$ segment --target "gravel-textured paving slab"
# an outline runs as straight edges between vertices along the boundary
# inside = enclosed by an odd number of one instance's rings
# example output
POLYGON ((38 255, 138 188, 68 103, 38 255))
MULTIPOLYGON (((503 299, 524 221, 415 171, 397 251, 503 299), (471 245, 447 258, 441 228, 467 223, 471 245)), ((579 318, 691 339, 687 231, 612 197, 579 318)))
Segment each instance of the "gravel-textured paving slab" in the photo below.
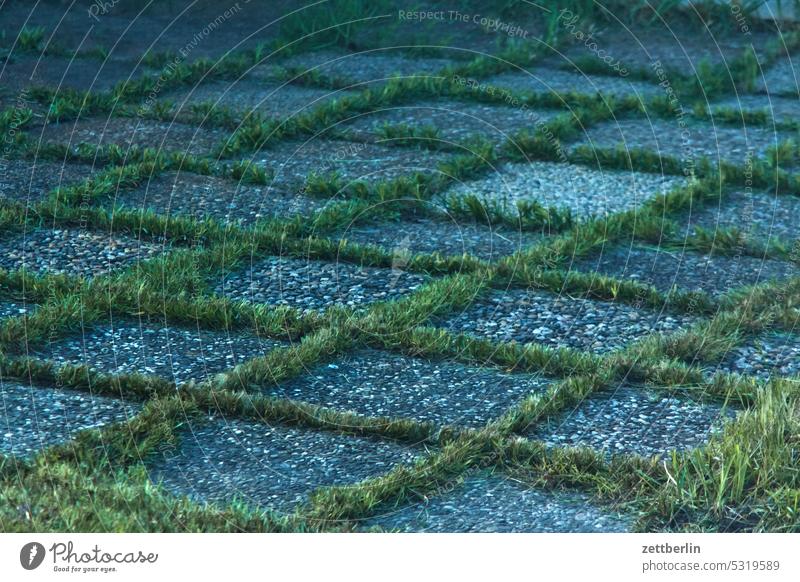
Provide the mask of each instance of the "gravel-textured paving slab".
POLYGON ((112 374, 135 373, 159 376, 178 383, 194 380, 198 382, 250 359, 262 356, 286 343, 250 334, 237 332, 215 331, 165 325, 154 321, 146 322, 123 321, 112 324, 101 324, 87 328, 79 335, 49 343, 36 352, 37 356, 60 364, 85 365, 100 372, 112 374))
POLYGON ((772 96, 785 96, 796 100, 800 94, 800 57, 794 56, 795 57, 781 59, 771 67, 764 72, 764 78, 758 80, 758 91, 769 94, 772 96))
POLYGON ((388 180, 421 172, 432 172, 442 162, 448 159, 448 154, 423 151, 415 148, 393 147, 372 143, 361 143, 338 140, 313 139, 307 142, 285 141, 260 152, 254 157, 254 161, 274 172, 274 183, 294 189, 303 188, 309 175, 327 176, 336 173, 344 186, 354 181, 376 182, 388 180))
POLYGON ((421 57, 417 58, 405 55, 401 51, 382 49, 368 52, 350 53, 327 50, 295 55, 282 62, 282 66, 295 68, 298 72, 323 75, 351 83, 358 90, 369 88, 377 89, 391 78, 397 76, 405 78, 422 77, 436 77, 447 68, 453 66, 453 61, 442 58, 421 57))
POLYGON ((43 131, 34 128, 36 139, 40 139, 45 143, 69 145, 74 148, 83 143, 93 146, 108 146, 114 144, 126 149, 132 146, 152 148, 162 152, 176 152, 200 156, 213 154, 216 149, 229 134, 226 130, 185 125, 177 122, 172 123, 132 118, 106 118, 102 119, 84 119, 73 122, 52 123, 45 126, 43 131))
POLYGON ((675 157, 683 161, 688 170, 700 157, 707 157, 714 163, 720 160, 735 164, 744 164, 749 154, 753 158, 763 158, 768 147, 791 137, 790 133, 762 127, 749 126, 745 129, 730 126, 688 123, 683 128, 677 121, 629 119, 621 119, 589 127, 581 140, 574 144, 600 148, 623 147, 628 150, 643 149, 665 156, 675 157))
POLYGON ((173 493, 206 502, 227 502, 237 498, 251 505, 282 511, 291 511, 294 505, 305 500, 310 493, 320 487, 353 484, 388 472, 397 464, 411 462, 420 452, 391 442, 347 436, 326 432, 275 426, 259 423, 211 418, 204 422, 194 422, 183 432, 180 445, 162 456, 155 457, 148 464, 151 480, 161 483, 173 493))
POLYGON ((35 308, 35 306, 31 304, 25 304, 15 301, 0 300, 0 319, 11 317, 18 317, 32 313, 35 308))
POLYGON ((506 374, 490 369, 470 367, 455 363, 430 361, 372 350, 364 350, 326 365, 322 365, 297 378, 269 389, 269 395, 314 403, 339 410, 348 410, 370 417, 400 417, 438 424, 478 428, 495 419, 531 393, 545 390, 549 381, 529 374, 506 374))
POLYGON ((119 190, 109 202, 128 209, 151 210, 160 214, 176 216, 189 216, 200 219, 211 217, 224 222, 238 222, 249 225, 263 218, 292 216, 296 214, 309 215, 323 206, 323 202, 272 184, 260 185, 243 184, 233 180, 184 172, 170 172, 153 178, 134 189, 119 190))
POLYGON ((0 199, 7 199, 28 204, 33 204, 46 198, 47 194, 56 188, 69 186, 80 182, 91 176, 96 171, 92 166, 83 164, 64 164, 42 161, 6 160, 0 163, 0 199))
POLYGON ((126 421, 140 409, 138 404, 68 389, 24 385, 12 380, 0 380, 0 453, 23 458, 30 458, 46 447, 66 442, 81 430, 97 428, 113 423, 126 421))
POLYGON ((442 219, 406 219, 396 222, 382 222, 352 225, 344 231, 337 234, 335 238, 363 244, 371 244, 380 246, 389 251, 400 261, 406 256, 422 253, 432 253, 437 252, 445 256, 461 256, 465 253, 487 261, 492 261, 512 254, 526 247, 541 241, 548 233, 544 229, 540 232, 515 231, 504 227, 500 228, 461 222, 444 216, 442 219))
POLYGON ((6 2, 3 6, 3 28, 7 34, 6 41, 15 39, 22 28, 44 27, 46 31, 45 42, 52 36, 50 44, 68 50, 86 50, 102 48, 108 51, 110 59, 140 59, 145 51, 158 53, 171 50, 179 61, 189 62, 202 57, 217 59, 229 51, 250 48, 261 42, 268 44, 277 38, 280 18, 299 7, 293 0, 275 0, 259 3, 256 11, 246 2, 220 2, 212 0, 174 0, 149 5, 136 2, 82 2, 6 2))
MULTIPOLYGON (((754 31, 746 35, 734 30, 729 32, 711 31, 695 18, 692 24, 684 27, 668 26, 663 23, 655 23, 651 25, 624 23, 606 23, 598 27, 594 27, 573 21, 568 12, 562 12, 558 22, 570 46, 561 50, 570 58, 585 57, 602 58, 613 72, 630 71, 638 67, 649 69, 654 62, 659 61, 665 70, 673 70, 680 75, 693 75, 704 60, 718 66, 729 67, 752 45, 760 55, 768 42, 774 38, 774 33, 754 31)), ((566 62, 565 57, 560 57, 561 62, 566 62)))
POLYGON ((126 236, 84 231, 73 229, 39 229, 0 238, 0 268, 14 270, 23 268, 38 273, 62 273, 70 275, 87 277, 99 275, 127 267, 137 262, 150 259, 162 252, 163 247, 158 244, 136 240, 126 236))
POLYGON ((555 110, 536 110, 458 101, 433 101, 418 101, 412 104, 389 107, 360 115, 341 127, 352 133, 357 139, 370 140, 379 139, 381 127, 386 124, 393 125, 404 124, 411 127, 434 127, 439 130, 438 137, 448 142, 460 142, 475 137, 481 137, 499 143, 503 142, 522 130, 533 131, 562 112, 555 110))
MULTIPOLYGON (((41 59, 40 55, 15 53, 0 66, 0 82, 6 90, 17 92, 37 86, 46 86, 55 90, 71 89, 85 91, 102 92, 110 89, 119 83, 140 78, 143 73, 141 67, 137 68, 136 61, 129 62, 113 60, 85 59, 74 59, 58 56, 47 56, 41 59)), ((152 74, 151 70, 143 74, 152 74)))
POLYGON ((533 489, 497 474, 485 478, 469 477, 462 483, 455 485, 452 491, 447 490, 425 502, 391 510, 364 523, 366 527, 378 526, 387 530, 407 532, 451 532, 456 533, 475 532, 582 533, 588 532, 603 533, 628 531, 632 526, 632 518, 595 506, 587 496, 574 492, 533 489))
POLYGON ((439 321, 442 326, 455 333, 465 333, 499 342, 515 341, 520 343, 537 342, 553 347, 567 347, 601 353, 612 351, 653 333, 670 333, 683 328, 693 322, 693 318, 636 308, 620 303, 606 302, 521 289, 496 291, 476 301, 459 314, 439 321))
POLYGON ((790 263, 747 256, 705 255, 688 251, 656 249, 635 247, 611 247, 603 250, 602 254, 579 261, 572 265, 573 269, 586 272, 592 271, 622 279, 630 279, 653 286, 664 293, 669 292, 674 286, 683 291, 704 291, 715 297, 743 286, 764 283, 771 280, 783 280, 800 274, 800 269, 790 263))
POLYGON ((244 78, 238 80, 209 82, 165 94, 164 98, 174 102, 178 108, 176 113, 179 117, 182 112, 191 112, 192 106, 201 103, 208 103, 219 109, 229 108, 238 112, 241 120, 247 115, 256 113, 266 117, 275 117, 283 119, 292 118, 306 113, 335 99, 339 99, 354 92, 313 88, 287 84, 278 84, 244 78))
POLYGON ((737 191, 726 194, 720 202, 693 209, 691 213, 686 213, 679 219, 682 225, 680 233, 691 232, 691 227, 698 226, 714 231, 718 229, 736 228, 748 238, 761 241, 776 240, 792 241, 800 237, 797 226, 800 222, 800 198, 789 195, 778 195, 773 193, 737 191))
POLYGON ((745 114, 751 112, 765 111, 768 115, 770 120, 777 123, 796 120, 800 114, 800 97, 791 98, 772 95, 762 95, 740 94, 740 95, 713 102, 711 109, 712 113, 719 109, 732 110, 745 114))
POLYGON ((506 73, 481 80, 480 83, 517 93, 521 92, 554 93, 574 93, 592 94, 601 93, 602 95, 623 98, 629 96, 637 96, 641 98, 647 98, 663 94, 663 89, 655 84, 623 77, 585 74, 581 72, 550 68, 536 68, 526 73, 506 73))
POLYGON ((272 257, 255 263, 248 268, 228 275, 216 287, 216 292, 234 300, 244 300, 275 305, 286 305, 306 311, 321 310, 334 305, 342 305, 352 307, 362 306, 372 302, 396 299, 414 291, 426 281, 425 277, 406 272, 401 269, 362 267, 352 264, 272 257))
POLYGON ((540 440, 552 446, 588 446, 608 453, 635 454, 645 456, 663 456, 672 450, 684 450, 698 447, 706 443, 714 430, 718 430, 723 421, 736 415, 733 411, 714 404, 705 404, 647 392, 643 388, 629 387, 619 387, 613 391, 591 395, 573 409, 529 429, 525 434, 530 438, 540 440))
POLYGON ((537 161, 524 164, 505 164, 496 172, 482 179, 458 184, 449 189, 443 196, 461 196, 471 194, 500 202, 513 209, 519 200, 534 200, 547 207, 556 207, 570 210, 575 217, 582 218, 611 214, 636 208, 652 197, 669 191, 686 184, 682 177, 635 172, 607 171, 576 165, 537 161))
POLYGON ((778 332, 753 338, 743 345, 735 348, 728 353, 719 366, 711 371, 724 371, 752 375, 762 378, 797 376, 800 372, 800 336, 778 332))

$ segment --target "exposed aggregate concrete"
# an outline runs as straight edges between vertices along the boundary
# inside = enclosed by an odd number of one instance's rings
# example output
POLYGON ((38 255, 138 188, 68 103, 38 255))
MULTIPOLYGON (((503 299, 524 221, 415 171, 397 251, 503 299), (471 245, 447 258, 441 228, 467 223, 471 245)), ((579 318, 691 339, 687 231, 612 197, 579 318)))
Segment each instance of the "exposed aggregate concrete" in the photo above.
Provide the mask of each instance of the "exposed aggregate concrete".
POLYGON ((470 477, 422 503, 415 504, 396 509, 387 509, 384 514, 368 520, 364 525, 368 527, 378 526, 387 530, 406 532, 523 532, 534 533, 625 532, 632 527, 632 518, 595 506, 587 496, 575 492, 542 490, 529 488, 497 474, 483 478, 470 477))
POLYGON ((0 435, 0 453, 21 458, 30 458, 47 447, 66 442, 78 432, 128 420, 140 409, 140 405, 124 401, 64 388, 24 385, 12 380, 0 380, 0 435))
POLYGON ((266 355, 269 351, 287 344, 282 342, 245 333, 207 330, 163 325, 157 321, 146 322, 123 321, 112 324, 101 324, 87 328, 79 335, 50 343, 39 350, 37 356, 59 364, 83 365, 108 374, 133 374, 157 375, 178 384, 191 380, 202 381, 217 373, 226 371, 247 360, 266 355))
POLYGON ((162 455, 157 455, 148 462, 151 480, 162 484, 175 495, 184 495, 198 501, 213 503, 228 502, 236 498, 252 506, 283 512, 290 512, 296 504, 305 501, 310 493, 321 486, 348 485, 389 472, 396 464, 412 462, 421 452, 395 443, 369 438, 360 438, 319 431, 273 426, 267 424, 215 417, 201 423, 193 422, 183 432, 180 444, 162 455))
POLYGON ((577 165, 538 161, 524 164, 506 164, 487 177, 474 181, 461 183, 448 190, 443 196, 459 196, 474 194, 481 198, 495 201, 513 209, 518 200, 535 200, 544 206, 570 210, 574 216, 584 219, 593 216, 602 216, 636 208, 655 195, 665 193, 685 184, 685 180, 681 177, 635 172, 605 171, 577 165))
POLYGON ((465 333, 499 342, 515 341, 522 343, 535 342, 558 348, 565 347, 602 353, 615 350, 653 333, 670 333, 684 328, 693 322, 693 317, 668 314, 646 309, 639 309, 620 303, 598 301, 565 295, 561 296, 536 290, 513 289, 493 292, 486 297, 478 299, 459 314, 440 320, 442 326, 455 333, 465 333))
POLYGON ((772 280, 784 280, 799 273, 799 269, 791 263, 748 256, 704 255, 690 251, 618 246, 604 249, 601 254, 577 262, 572 265, 573 269, 586 272, 595 271, 607 276, 623 279, 630 279, 653 286, 666 294, 674 287, 683 291, 704 291, 715 297, 747 285, 762 284, 772 280))
POLYGON ((136 240, 126 236, 84 231, 76 229, 39 229, 28 232, 20 233, 0 238, 0 268, 15 270, 23 268, 36 273, 43 274, 47 273, 91 277, 122 269, 135 263, 153 258, 163 251, 163 247, 154 243, 136 240))
POLYGON ((544 391, 549 382, 531 374, 504 374, 491 369, 470 367, 455 363, 432 361, 385 353, 375 350, 363 350, 326 365, 322 365, 297 378, 270 388, 267 392, 272 396, 310 402, 339 410, 349 410, 370 417, 400 417, 443 425, 479 428, 498 417, 530 393, 544 391))
POLYGON ((634 454, 644 456, 665 456, 672 450, 684 450, 701 446, 707 442, 711 434, 720 427, 722 421, 735 415, 733 411, 716 405, 699 403, 647 392, 640 388, 630 387, 619 387, 611 391, 591 395, 575 407, 554 418, 531 427, 525 434, 530 438, 540 440, 552 446, 587 446, 610 454, 634 454))
POLYGON ((360 307, 373 302, 399 298, 412 292, 425 282, 425 277, 406 272, 401 269, 362 267, 352 264, 271 257, 254 264, 248 269, 227 275, 215 288, 216 292, 231 299, 278 305, 287 305, 307 312, 322 310, 334 305, 360 307))

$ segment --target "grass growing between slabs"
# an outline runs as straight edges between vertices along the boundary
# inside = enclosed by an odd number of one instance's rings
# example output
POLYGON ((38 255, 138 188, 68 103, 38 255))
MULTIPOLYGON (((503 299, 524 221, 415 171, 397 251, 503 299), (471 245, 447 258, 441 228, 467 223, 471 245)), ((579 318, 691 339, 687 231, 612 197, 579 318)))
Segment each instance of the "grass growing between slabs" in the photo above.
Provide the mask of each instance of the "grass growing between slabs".
MULTIPOLYGON (((686 186, 652 198, 637 210, 580 220, 563 210, 528 201, 509 207, 475 196, 444 199, 448 212, 473 223, 549 233, 547 237, 496 262, 423 253, 409 257, 402 269, 429 277, 411 295, 358 309, 342 306, 310 312, 291 307, 235 301, 213 294, 211 280, 266 256, 280 256, 391 269, 397 259, 389 249, 327 238, 356 219, 366 222, 425 216, 428 205, 454 182, 482 177, 498 164, 539 160, 613 169, 684 175, 683 161, 643 150, 565 148, 589 126, 620 117, 671 116, 667 100, 604 99, 584 94, 503 94, 477 90, 459 79, 479 79, 534 64, 541 54, 525 43, 507 43, 497 56, 458 61, 438 78, 392 79, 385 86, 329 102, 291 119, 270 119, 200 104, 187 118, 230 130, 217 149, 224 159, 134 148, 54 145, 36 149, 23 134, 32 112, 13 107, 0 115, 2 133, 15 132, 11 157, 92 162, 103 170, 81 183, 64 186, 30 207, 0 202, 0 225, 4 231, 80 225, 98 232, 122 232, 167 243, 164 254, 121 271, 89 279, 0 269, 0 297, 37 305, 33 312, 0 321, 0 376, 44 390, 50 385, 126 400, 143 406, 131 420, 84 432, 25 461, 0 456, 0 531, 332 531, 356 529, 362 520, 456 487, 466 476, 495 471, 536 487, 580 489, 602 502, 631 513, 641 531, 799 531, 800 485, 796 469, 800 413, 796 378, 757 379, 712 369, 727 352, 765 331, 796 329, 800 296, 797 280, 731 291, 718 298, 701 291, 658 290, 642 282, 568 271, 570 262, 615 243, 673 244, 680 214, 698 203, 722 200, 733 187, 777 187, 781 195, 796 195, 800 185, 790 168, 800 157, 794 142, 783 142, 750 166, 698 159, 686 186), (288 138, 312 135, 355 114, 423 99, 439 98, 562 110, 563 116, 518 132, 504 142, 443 143, 437 127, 383 126, 378 135, 397 147, 440 150, 452 154, 434 173, 345 186, 336 175, 309 176, 303 194, 336 201, 307 219, 293 216, 261 220, 251 227, 103 207, 105 198, 169 171, 185 171, 257 185, 270 183, 274 171, 254 164, 247 155, 288 138), (420 450, 418 459, 353 485, 319 488, 287 516, 240 502, 207 505, 173 495, 149 480, 143 460, 180 441, 182 429, 210 413, 263 424, 392 441, 420 450), (375 417, 266 395, 269 388, 365 347, 418 358, 453 361, 512 374, 541 374, 549 380, 546 391, 533 393, 481 428, 442 426, 401 417, 375 417), (124 317, 160 317, 172 324, 222 332, 243 331, 292 342, 202 381, 182 383, 142 374, 108 375, 81 365, 57 366, 25 356, 29 347, 69 336, 84 326, 124 317), (530 289, 698 317, 692 327, 667 335, 652 335, 605 355, 535 343, 497 342, 444 330, 435 323, 492 292, 508 288, 530 289), (519 435, 623 384, 736 409, 736 415, 703 447, 650 459, 630 454, 604 455, 588 448, 554 447, 519 435), (376 203, 382 211, 364 213, 376 203)), ((285 20, 283 37, 307 39, 285 53, 318 48, 361 49, 361 30, 385 5, 345 1, 285 20)), ((93 94, 37 88, 29 96, 49 106, 52 121, 89 113, 130 116, 159 80, 145 79, 93 94)), ((170 68, 160 81, 168 89, 208 79, 236 79, 277 48, 263 46, 215 61, 200 60, 170 68)), ((681 95, 724 94, 732 87, 750 87, 758 75, 750 53, 743 53, 727 75, 701 64, 696 77, 674 78, 681 95)), ((780 241, 765 249, 731 229, 711 234, 698 228, 688 241, 690 249, 798 261, 790 241, 780 241)), ((286 79, 295 84, 341 89, 344 80, 286 70, 286 79)), ((45 32, 29 29, 18 41, 23 50, 40 53, 45 32)), ((172 109, 167 104, 139 114, 168 121, 172 109)), ((633 21, 657 17, 650 8, 627 7, 633 21)), ((166 68, 171 55, 148 55, 147 65, 166 68)), ((748 115, 747 124, 769 125, 770 120, 761 113, 748 115)), ((734 123, 734 112, 720 111, 713 118, 734 123)), ((598 9, 576 1, 569 9, 593 12, 598 9)), ((706 120, 708 111, 697 109, 693 116, 706 120)))

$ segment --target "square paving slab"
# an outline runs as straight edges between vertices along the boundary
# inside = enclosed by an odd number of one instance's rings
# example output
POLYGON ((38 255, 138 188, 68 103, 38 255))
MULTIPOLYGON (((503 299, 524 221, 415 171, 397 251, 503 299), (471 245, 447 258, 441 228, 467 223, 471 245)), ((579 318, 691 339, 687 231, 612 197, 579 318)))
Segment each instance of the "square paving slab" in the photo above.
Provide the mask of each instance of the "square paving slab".
MULTIPOLYGON (((80 91, 90 91, 97 93, 110 90, 119 83, 139 79, 143 75, 142 67, 137 67, 136 61, 129 61, 72 58, 52 55, 43 57, 36 54, 14 52, 0 69, 0 82, 6 90, 18 92, 35 87, 45 86, 54 90, 74 89, 80 91)), ((152 71, 146 72, 152 75, 152 71)))
POLYGON ((89 277, 109 273, 155 257, 163 251, 163 246, 155 243, 140 241, 126 236, 95 232, 89 232, 76 229, 39 229, 28 232, 14 234, 0 237, 0 268, 15 270, 23 268, 36 273, 43 274, 47 273, 89 277))
POLYGON ((33 204, 44 200, 51 191, 57 188, 70 186, 81 182, 95 173, 95 169, 91 165, 19 160, 5 160, 0 163, 0 200, 5 199, 28 204, 33 204))
POLYGON ((320 74, 352 84, 354 89, 363 90, 368 88, 377 89, 393 77, 412 78, 416 77, 429 78, 438 78, 445 69, 454 65, 453 61, 444 58, 414 57, 404 54, 400 50, 380 49, 354 53, 350 53, 327 50, 293 55, 281 63, 282 66, 296 69, 298 73, 320 74))
POLYGON ((440 219, 406 219, 396 222, 382 222, 352 225, 345 231, 337 234, 336 238, 362 244, 371 244, 379 246, 392 253, 399 262, 420 252, 425 254, 437 252, 445 256, 460 256, 468 254, 483 260, 492 261, 512 254, 542 240, 547 232, 514 231, 505 227, 500 228, 468 223, 460 223, 455 219, 444 217, 440 219))
POLYGON ((505 73, 482 80, 481 83, 516 93, 531 92, 548 94, 553 93, 577 93, 593 95, 597 93, 618 98, 634 96, 644 99, 663 94, 663 89, 656 84, 640 81, 618 76, 607 76, 586 74, 582 72, 550 68, 535 68, 527 73, 505 73))
POLYGON ((335 99, 339 99, 354 92, 313 88, 283 83, 268 82, 245 78, 231 81, 212 81, 165 94, 163 99, 173 101, 178 109, 177 115, 190 112, 193 106, 200 103, 211 104, 217 109, 229 108, 237 112, 240 120, 251 114, 256 113, 266 117, 289 119, 309 112, 335 99))
POLYGON ((47 447, 66 442, 81 430, 97 428, 110 424, 129 420, 141 408, 138 404, 96 395, 74 390, 42 386, 30 386, 11 380, 0 380, 0 432, 3 437, 0 441, 0 454, 29 459, 47 447))
POLYGON ((637 308, 620 303, 604 302, 539 291, 513 290, 494 291, 485 297, 477 299, 460 313, 440 321, 441 325, 453 333, 464 333, 498 342, 539 343, 558 348, 566 347, 600 353, 612 351, 653 333, 671 333, 690 325, 693 318, 637 308))
POLYGON ((350 485, 389 472, 396 464, 411 463, 420 452, 391 442, 367 438, 358 438, 332 433, 211 417, 207 421, 193 421, 182 434, 180 444, 174 449, 153 458, 148 464, 151 480, 162 483, 171 492, 203 502, 228 502, 236 498, 251 505, 288 513, 318 487, 350 485))
POLYGON ((574 533, 625 532, 632 527, 633 519, 596 506, 586 495, 574 492, 533 489, 499 475, 492 475, 484 478, 471 477, 423 503, 414 504, 397 509, 390 509, 364 523, 365 527, 378 526, 386 530, 406 532, 483 532, 574 533))
POLYGON ((515 134, 525 130, 532 132, 561 113, 557 110, 536 110, 477 103, 441 100, 443 101, 423 101, 390 107, 359 115, 341 128, 350 132, 356 139, 371 140, 380 139, 382 125, 405 125, 411 127, 433 127, 438 129, 438 137, 447 142, 462 142, 471 138, 480 137, 498 143, 503 143, 515 134))
POLYGON ((618 73, 639 68, 650 69, 654 62, 660 62, 663 68, 682 75, 693 76, 704 60, 715 66, 730 67, 733 61, 741 57, 745 49, 754 47, 758 55, 763 55, 763 49, 775 36, 774 32, 751 31, 751 35, 740 34, 737 30, 725 31, 712 31, 694 15, 692 24, 685 26, 668 26, 661 22, 647 26, 640 24, 607 23, 594 27, 574 21, 569 11, 561 11, 558 22, 566 40, 572 45, 561 50, 571 58, 585 57, 602 58, 609 64, 610 70, 618 73))
POLYGON ((492 369, 471 367, 444 361, 430 361, 371 350, 365 350, 328 364, 320 366, 299 377, 269 389, 270 396, 309 402, 336 409, 354 411, 365 416, 410 418, 421 422, 478 428, 499 417, 518 402, 533 392, 545 390, 549 381, 529 374, 504 374, 492 369))
POLYGON ((262 356, 286 343, 246 333, 221 331, 212 331, 195 328, 168 326, 155 321, 147 322, 121 321, 112 325, 100 324, 86 328, 80 335, 52 342, 37 351, 37 356, 59 364, 84 365, 106 374, 133 374, 156 375, 179 384, 191 380, 202 381, 217 373, 226 371, 238 364, 253 358, 262 356))
POLYGON ((391 147, 377 143, 362 143, 339 140, 313 139, 305 142, 285 141, 256 153, 253 160, 274 173, 274 183, 294 189, 302 189, 311 174, 326 177, 336 173, 343 186, 359 181, 374 183, 402 177, 410 177, 419 172, 435 172, 438 165, 450 158, 446 153, 424 151, 415 148, 391 147))
POLYGON ((763 79, 759 79, 758 88, 760 92, 767 93, 773 96, 784 96, 788 98, 792 98, 796 100, 800 94, 800 56, 796 55, 790 58, 784 58, 780 60, 771 67, 765 71, 763 79))
POLYGON ((752 192, 741 191, 728 193, 718 202, 694 208, 691 213, 684 213, 680 220, 682 227, 678 234, 682 237, 685 232, 691 233, 691 227, 699 226, 712 231, 719 229, 736 228, 749 239, 766 242, 770 240, 794 241, 800 236, 797 226, 800 222, 800 197, 762 192, 752 192))
POLYGON ((157 5, 125 2, 95 4, 91 1, 68 3, 45 2, 32 4, 25 2, 7 2, 3 7, 3 27, 11 39, 16 38, 22 28, 44 27, 47 31, 45 41, 52 35, 52 44, 67 50, 85 50, 103 48, 108 50, 111 59, 128 58, 139 60, 144 52, 159 53, 166 51, 177 53, 180 60, 190 62, 202 57, 216 59, 230 51, 251 48, 261 42, 268 44, 277 38, 281 17, 298 8, 297 2, 289 0, 277 0, 259 4, 257 11, 243 3, 228 2, 222 3, 210 0, 172 0, 157 5))
POLYGON ((225 223, 236 222, 249 225, 261 219, 276 217, 286 217, 298 214, 308 216, 324 205, 323 201, 310 198, 271 183, 264 185, 256 185, 240 183, 234 180, 183 172, 169 172, 152 178, 136 188, 117 191, 112 203, 125 209, 150 210, 163 215, 188 216, 199 219, 214 218, 225 223))
POLYGON ((586 446, 611 454, 634 454, 644 456, 666 456, 672 450, 686 450, 704 445, 725 420, 736 415, 733 411, 714 404, 703 404, 648 392, 643 389, 632 387, 620 387, 613 391, 590 395, 584 401, 560 415, 536 425, 525 433, 529 438, 543 441, 551 446, 586 446))
MULTIPOLYGON (((743 114, 762 111, 766 112, 771 123, 787 122, 796 120, 800 114, 800 97, 791 98, 772 95, 762 95, 740 94, 740 95, 714 102, 711 108, 712 113, 719 109, 732 110, 743 114)), ((739 122, 739 125, 753 126, 753 124, 739 122)))
POLYGON ((521 200, 534 200, 546 207, 554 207, 571 211, 574 217, 583 219, 595 216, 602 216, 636 208, 652 197, 685 185, 686 181, 682 177, 634 172, 600 170, 578 165, 536 161, 524 164, 505 164, 496 172, 482 179, 458 184, 447 191, 443 196, 461 196, 471 194, 501 203, 512 208, 521 200))
POLYGON ((622 279, 630 279, 653 286, 661 292, 668 293, 674 286, 683 291, 704 291, 715 297, 744 286, 765 283, 772 280, 784 280, 800 274, 800 270, 791 263, 746 256, 708 255, 698 254, 690 251, 657 249, 634 247, 611 247, 603 250, 602 254, 576 262, 571 267, 578 271, 596 271, 604 275, 622 279))
POLYGON ((401 269, 363 267, 354 264, 271 257, 256 263, 244 270, 229 274, 215 287, 216 292, 231 299, 276 305, 287 305, 304 311, 321 310, 334 305, 355 307, 378 301, 385 301, 398 298, 411 293, 422 285, 427 279, 422 276, 406 272, 401 269))
POLYGON ((125 149, 135 146, 142 148, 151 148, 164 153, 174 152, 199 156, 212 155, 228 136, 227 130, 185 125, 177 122, 164 122, 134 118, 91 118, 45 125, 43 132, 38 129, 31 130, 36 139, 41 139, 43 143, 69 145, 74 149, 81 144, 87 144, 93 146, 107 146, 115 144, 125 149))
POLYGON ((609 148, 622 147, 627 150, 644 149, 662 156, 679 158, 689 168, 702 157, 708 157, 713 164, 722 161, 740 165, 744 164, 749 154, 753 158, 763 158, 769 146, 773 146, 791 137, 791 133, 762 127, 750 126, 745 129, 739 127, 693 123, 687 120, 684 129, 677 120, 660 120, 622 119, 590 126, 581 140, 582 144, 595 148, 609 148))
POLYGON ((752 375, 765 379, 772 377, 788 377, 800 375, 800 337, 794 334, 782 333, 772 333, 750 339, 743 345, 735 348, 728 353, 721 364, 712 371, 735 372, 735 373, 752 375))

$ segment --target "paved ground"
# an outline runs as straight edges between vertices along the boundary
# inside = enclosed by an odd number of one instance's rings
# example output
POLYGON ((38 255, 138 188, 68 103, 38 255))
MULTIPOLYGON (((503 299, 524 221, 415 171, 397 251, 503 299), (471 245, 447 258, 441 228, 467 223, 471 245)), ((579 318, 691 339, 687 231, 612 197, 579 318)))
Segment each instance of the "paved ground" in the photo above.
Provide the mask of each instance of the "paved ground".
MULTIPOLYGON (((8 2, 0 8, 0 326, 0 454, 29 461, 49 446, 71 442, 81 430, 125 423, 142 408, 139 374, 167 381, 163 402, 176 402, 176 439, 157 443, 138 465, 169 495, 185 496, 201 505, 241 502, 260 511, 329 511, 335 518, 354 510, 353 527, 408 531, 616 532, 636 529, 638 512, 592 488, 593 474, 580 475, 586 489, 533 486, 495 462, 442 468, 441 445, 454 435, 504 439, 553 453, 586 446, 604 459, 640 456, 665 458, 704 446, 745 411, 712 399, 690 399, 658 380, 603 388, 543 417, 529 417, 548 397, 656 334, 679 334, 728 308, 742 287, 778 283, 770 293, 787 320, 796 308, 798 197, 792 164, 786 177, 771 168, 769 150, 779 145, 796 158, 797 86, 788 55, 770 51, 768 31, 714 33, 682 26, 670 31, 605 21, 589 28, 563 14, 554 24, 563 41, 532 57, 549 24, 520 10, 502 12, 514 34, 456 19, 411 22, 375 4, 375 25, 294 43, 314 17, 274 22, 296 6, 282 1, 232 8, 208 1, 173 0, 138 12, 137 3, 8 2), (34 360, 121 376, 119 397, 98 396, 67 372, 72 387, 56 385, 46 368, 24 382, 10 347, 27 344, 34 360), (691 94, 692 80, 735 63, 751 43, 766 70, 753 86, 691 94), (678 206, 669 195, 691 184, 686 176, 723 161, 739 167, 711 200, 678 206), (659 305, 672 290, 697 292, 713 308, 697 312, 692 305, 659 305), (157 257, 166 259, 166 271, 146 277, 136 268, 157 257), (49 195, 69 185, 83 189, 80 202, 49 195), (334 486, 352 487, 353 498, 313 496, 334 486), (198 218, 197 224, 158 230, 166 218, 198 218), (379 500, 369 486, 394 470, 400 481, 378 482, 379 500), (557 208, 573 220, 559 223, 541 208, 557 208), (641 284, 647 299, 632 297, 627 283, 641 284), (561 286, 565 269, 587 276, 561 286), (658 232, 659 220, 676 228, 658 232)), ((714 362, 696 358, 703 373, 732 372, 760 381, 798 375, 799 337, 775 323, 757 334, 742 333, 741 341, 714 362)), ((679 365, 664 354, 647 355, 657 366, 679 365)))
POLYGON ((720 428, 721 421, 733 415, 733 411, 714 405, 704 405, 651 393, 640 387, 620 386, 609 392, 595 395, 567 410, 560 417, 552 418, 526 431, 527 436, 538 439, 552 446, 585 446, 600 450, 609 455, 620 454, 632 454, 644 456, 665 456, 674 450, 683 450, 696 447, 708 440, 709 433, 720 428))
POLYGON ((693 318, 634 308, 625 305, 535 291, 512 290, 493 292, 484 298, 478 299, 464 311, 442 321, 442 325, 456 333, 465 333, 499 342, 515 341, 522 343, 535 342, 557 348, 568 347, 602 353, 621 348, 631 342, 654 333, 665 333, 677 331, 691 324, 693 318))
POLYGON ((631 526, 630 519, 594 506, 589 498, 572 492, 535 490, 500 476, 479 477, 469 477, 464 483, 454 483, 428 502, 397 508, 387 508, 384 514, 365 522, 364 527, 378 527, 390 531, 417 532, 528 532, 551 533, 578 532, 627 532, 631 526))

